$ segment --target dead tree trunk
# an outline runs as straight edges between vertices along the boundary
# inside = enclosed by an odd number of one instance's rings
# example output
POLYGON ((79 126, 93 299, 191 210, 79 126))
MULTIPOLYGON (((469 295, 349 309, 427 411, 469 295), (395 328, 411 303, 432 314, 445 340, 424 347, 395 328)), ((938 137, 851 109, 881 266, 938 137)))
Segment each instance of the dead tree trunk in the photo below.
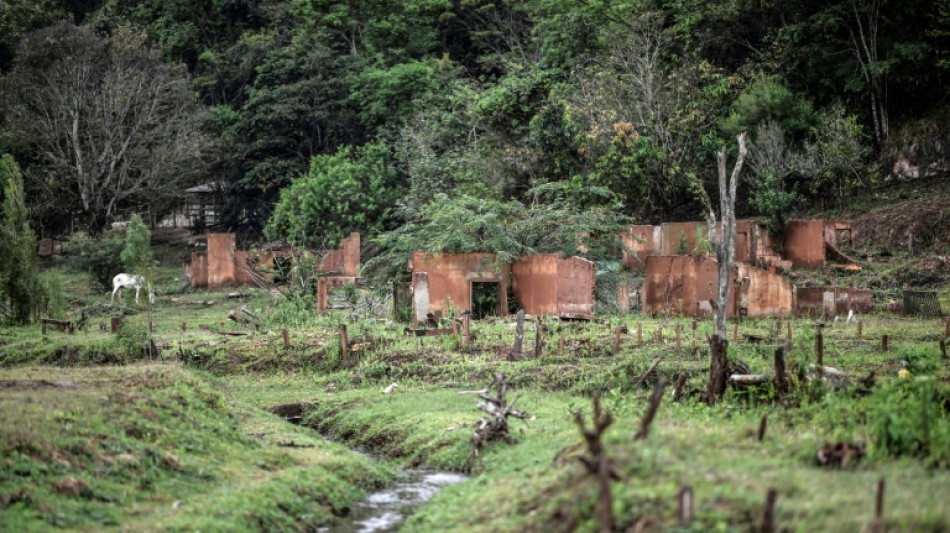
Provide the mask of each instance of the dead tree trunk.
POLYGON ((623 479, 621 475, 614 469, 608 460, 602 436, 606 429, 612 424, 613 420, 609 412, 602 410, 598 396, 594 397, 592 426, 588 429, 584 416, 579 410, 575 412, 575 420, 586 442, 588 453, 578 457, 590 473, 597 476, 599 492, 599 519, 600 523, 599 532, 604 533, 609 533, 614 530, 613 503, 611 488, 611 481, 623 479))
POLYGON ((735 249, 736 235, 735 204, 737 183, 747 151, 744 133, 737 136, 739 151, 731 176, 727 179, 726 166, 726 150, 722 149, 717 155, 720 199, 720 220, 718 224, 714 210, 710 207, 708 216, 709 240, 715 251, 718 264, 718 298, 714 305, 714 334, 711 340, 711 355, 710 378, 707 388, 707 399, 710 405, 715 404, 725 391, 727 378, 727 360, 728 340, 726 326, 726 317, 731 287, 731 273, 735 249), (716 231, 719 224, 721 231, 716 231))
POLYGON ((517 396, 509 405, 507 401, 507 383, 506 376, 502 373, 496 373, 493 378, 493 382, 485 391, 478 394, 482 401, 477 404, 477 408, 489 415, 478 422, 471 440, 476 456, 479 449, 492 440, 499 440, 512 441, 508 429, 508 417, 514 417, 524 419, 528 416, 525 412, 514 409, 514 405, 517 401, 517 396), (491 388, 495 389, 495 397, 489 396, 491 388))

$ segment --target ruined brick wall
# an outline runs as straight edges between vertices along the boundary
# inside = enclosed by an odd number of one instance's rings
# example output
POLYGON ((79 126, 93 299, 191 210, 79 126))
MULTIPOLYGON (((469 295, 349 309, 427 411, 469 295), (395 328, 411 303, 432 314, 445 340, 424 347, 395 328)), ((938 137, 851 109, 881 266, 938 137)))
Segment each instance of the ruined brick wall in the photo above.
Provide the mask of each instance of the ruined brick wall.
POLYGON ((507 309, 507 291, 510 268, 506 265, 494 269, 491 264, 495 254, 475 253, 443 254, 434 253, 414 252, 410 258, 410 268, 413 274, 413 314, 417 321, 424 321, 426 313, 439 309, 447 311, 450 305, 459 310, 471 308, 471 282, 499 282, 499 313, 505 313, 507 309))
POLYGON ((553 314, 558 313, 558 297, 559 263, 561 259, 559 254, 537 254, 523 257, 511 265, 512 290, 519 306, 529 313, 536 314, 544 313, 553 314))
MULTIPOLYGON (((582 318, 593 319, 595 302, 594 291, 596 279, 596 265, 590 261, 576 256, 557 261, 557 314, 563 317, 582 318)), ((539 310, 530 310, 525 306, 525 311, 537 314, 539 310)))
POLYGON ((827 223, 823 220, 793 220, 788 223, 784 237, 783 246, 785 259, 789 260, 794 268, 814 269, 822 267, 825 262, 825 249, 824 245, 826 232, 825 228, 827 223))
POLYGON ((850 309, 857 313, 867 313, 871 311, 873 306, 873 291, 869 289, 846 288, 840 287, 799 287, 796 291, 795 314, 801 316, 805 315, 814 316, 827 316, 846 315, 850 309))
POLYGON ((191 285, 192 288, 202 288, 208 286, 208 261, 206 253, 192 253, 190 265, 191 285))
POLYGON ((624 267, 628 270, 644 271, 646 267, 646 257, 661 255, 662 226, 638 225, 627 228, 621 235, 621 240, 626 247, 636 252, 636 256, 623 250, 623 257, 624 267))
MULTIPOLYGON (((644 287, 644 313, 670 312, 694 317, 712 315, 712 304, 717 297, 718 287, 718 265, 714 258, 687 256, 661 256, 648 258, 646 280, 644 287)), ((794 291, 790 282, 781 275, 744 263, 737 263, 732 273, 733 288, 727 308, 727 316, 733 316, 741 309, 745 309, 748 316, 755 317, 779 315, 786 315, 792 312, 794 291)))
POLYGON ((234 258, 236 251, 235 235, 228 233, 221 234, 207 234, 207 250, 208 288, 217 288, 235 283, 235 269, 234 258))

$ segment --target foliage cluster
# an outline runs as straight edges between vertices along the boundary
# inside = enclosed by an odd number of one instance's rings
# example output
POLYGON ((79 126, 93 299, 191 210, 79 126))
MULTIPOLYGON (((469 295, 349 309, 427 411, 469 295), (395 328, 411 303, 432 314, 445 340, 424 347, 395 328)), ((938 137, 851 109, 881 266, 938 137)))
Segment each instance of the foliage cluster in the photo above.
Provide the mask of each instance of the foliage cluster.
POLYGON ((112 290, 112 280, 115 275, 123 270, 122 252, 125 246, 125 240, 112 233, 106 233, 96 238, 85 235, 74 236, 68 243, 69 265, 75 270, 88 273, 102 290, 112 290))

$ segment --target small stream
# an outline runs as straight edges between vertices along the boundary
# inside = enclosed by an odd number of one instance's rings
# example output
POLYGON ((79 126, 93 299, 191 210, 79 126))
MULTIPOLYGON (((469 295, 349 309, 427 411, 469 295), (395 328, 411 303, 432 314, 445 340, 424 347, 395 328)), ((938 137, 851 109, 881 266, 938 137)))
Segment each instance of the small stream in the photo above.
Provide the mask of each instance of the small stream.
POLYGON ((399 472, 394 486, 369 495, 365 500, 355 504, 349 515, 340 523, 332 527, 318 529, 319 533, 383 533, 399 531, 405 520, 415 508, 423 504, 429 500, 444 487, 467 480, 466 476, 456 473, 416 469, 407 469, 399 472))

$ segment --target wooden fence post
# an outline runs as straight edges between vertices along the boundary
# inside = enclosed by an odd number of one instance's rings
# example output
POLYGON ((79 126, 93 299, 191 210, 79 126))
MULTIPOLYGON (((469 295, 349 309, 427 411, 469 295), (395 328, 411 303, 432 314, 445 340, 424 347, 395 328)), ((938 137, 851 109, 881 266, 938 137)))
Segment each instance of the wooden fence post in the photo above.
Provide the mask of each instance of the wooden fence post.
POLYGON ((613 354, 615 355, 619 354, 621 341, 621 337, 623 328, 620 326, 616 326, 614 334, 615 338, 614 341, 613 354))
POLYGON ((111 322, 110 324, 112 333, 116 333, 120 328, 122 324, 122 318, 120 317, 111 317, 111 322))
POLYGON ((692 520, 694 503, 693 494, 691 487, 687 485, 683 485, 679 491, 677 499, 677 516, 680 524, 685 526, 690 524, 692 520))
POLYGON ((534 359, 540 359, 541 355, 542 347, 542 331, 543 327, 540 315, 536 316, 536 333, 534 351, 534 359))
POLYGON ((342 360, 344 365, 348 365, 349 363, 348 359, 349 353, 348 339, 347 328, 345 324, 340 324, 339 328, 340 334, 340 341, 342 360))
POLYGON ((882 340, 881 345, 882 351, 888 351, 888 336, 889 335, 886 334, 882 335, 882 340))
POLYGON ((282 328, 283 347, 285 350, 290 348, 289 333, 287 328, 282 328))
POLYGON ((638 329, 637 333, 638 343, 638 348, 642 348, 643 344, 642 335, 642 323, 638 323, 638 329))
POLYGON ((678 322, 675 327, 675 341, 677 349, 681 348, 681 326, 678 322))
POLYGON ((41 319, 41 331, 43 336, 46 336, 47 332, 47 323, 45 318, 41 319))
POLYGON ((816 353, 819 376, 823 377, 823 331, 822 333, 823 324, 816 324, 815 343, 815 351, 816 353))
POLYGON ((471 341, 470 318, 470 312, 466 311, 462 316, 462 338, 461 345, 462 349, 466 349, 469 345, 471 341))
POLYGON ((863 328, 863 322, 860 320, 858 320, 857 337, 860 340, 862 338, 863 328))
POLYGON ((561 331, 559 338, 559 343, 558 348, 559 356, 563 356, 564 355, 565 343, 564 333, 562 332, 561 331))

